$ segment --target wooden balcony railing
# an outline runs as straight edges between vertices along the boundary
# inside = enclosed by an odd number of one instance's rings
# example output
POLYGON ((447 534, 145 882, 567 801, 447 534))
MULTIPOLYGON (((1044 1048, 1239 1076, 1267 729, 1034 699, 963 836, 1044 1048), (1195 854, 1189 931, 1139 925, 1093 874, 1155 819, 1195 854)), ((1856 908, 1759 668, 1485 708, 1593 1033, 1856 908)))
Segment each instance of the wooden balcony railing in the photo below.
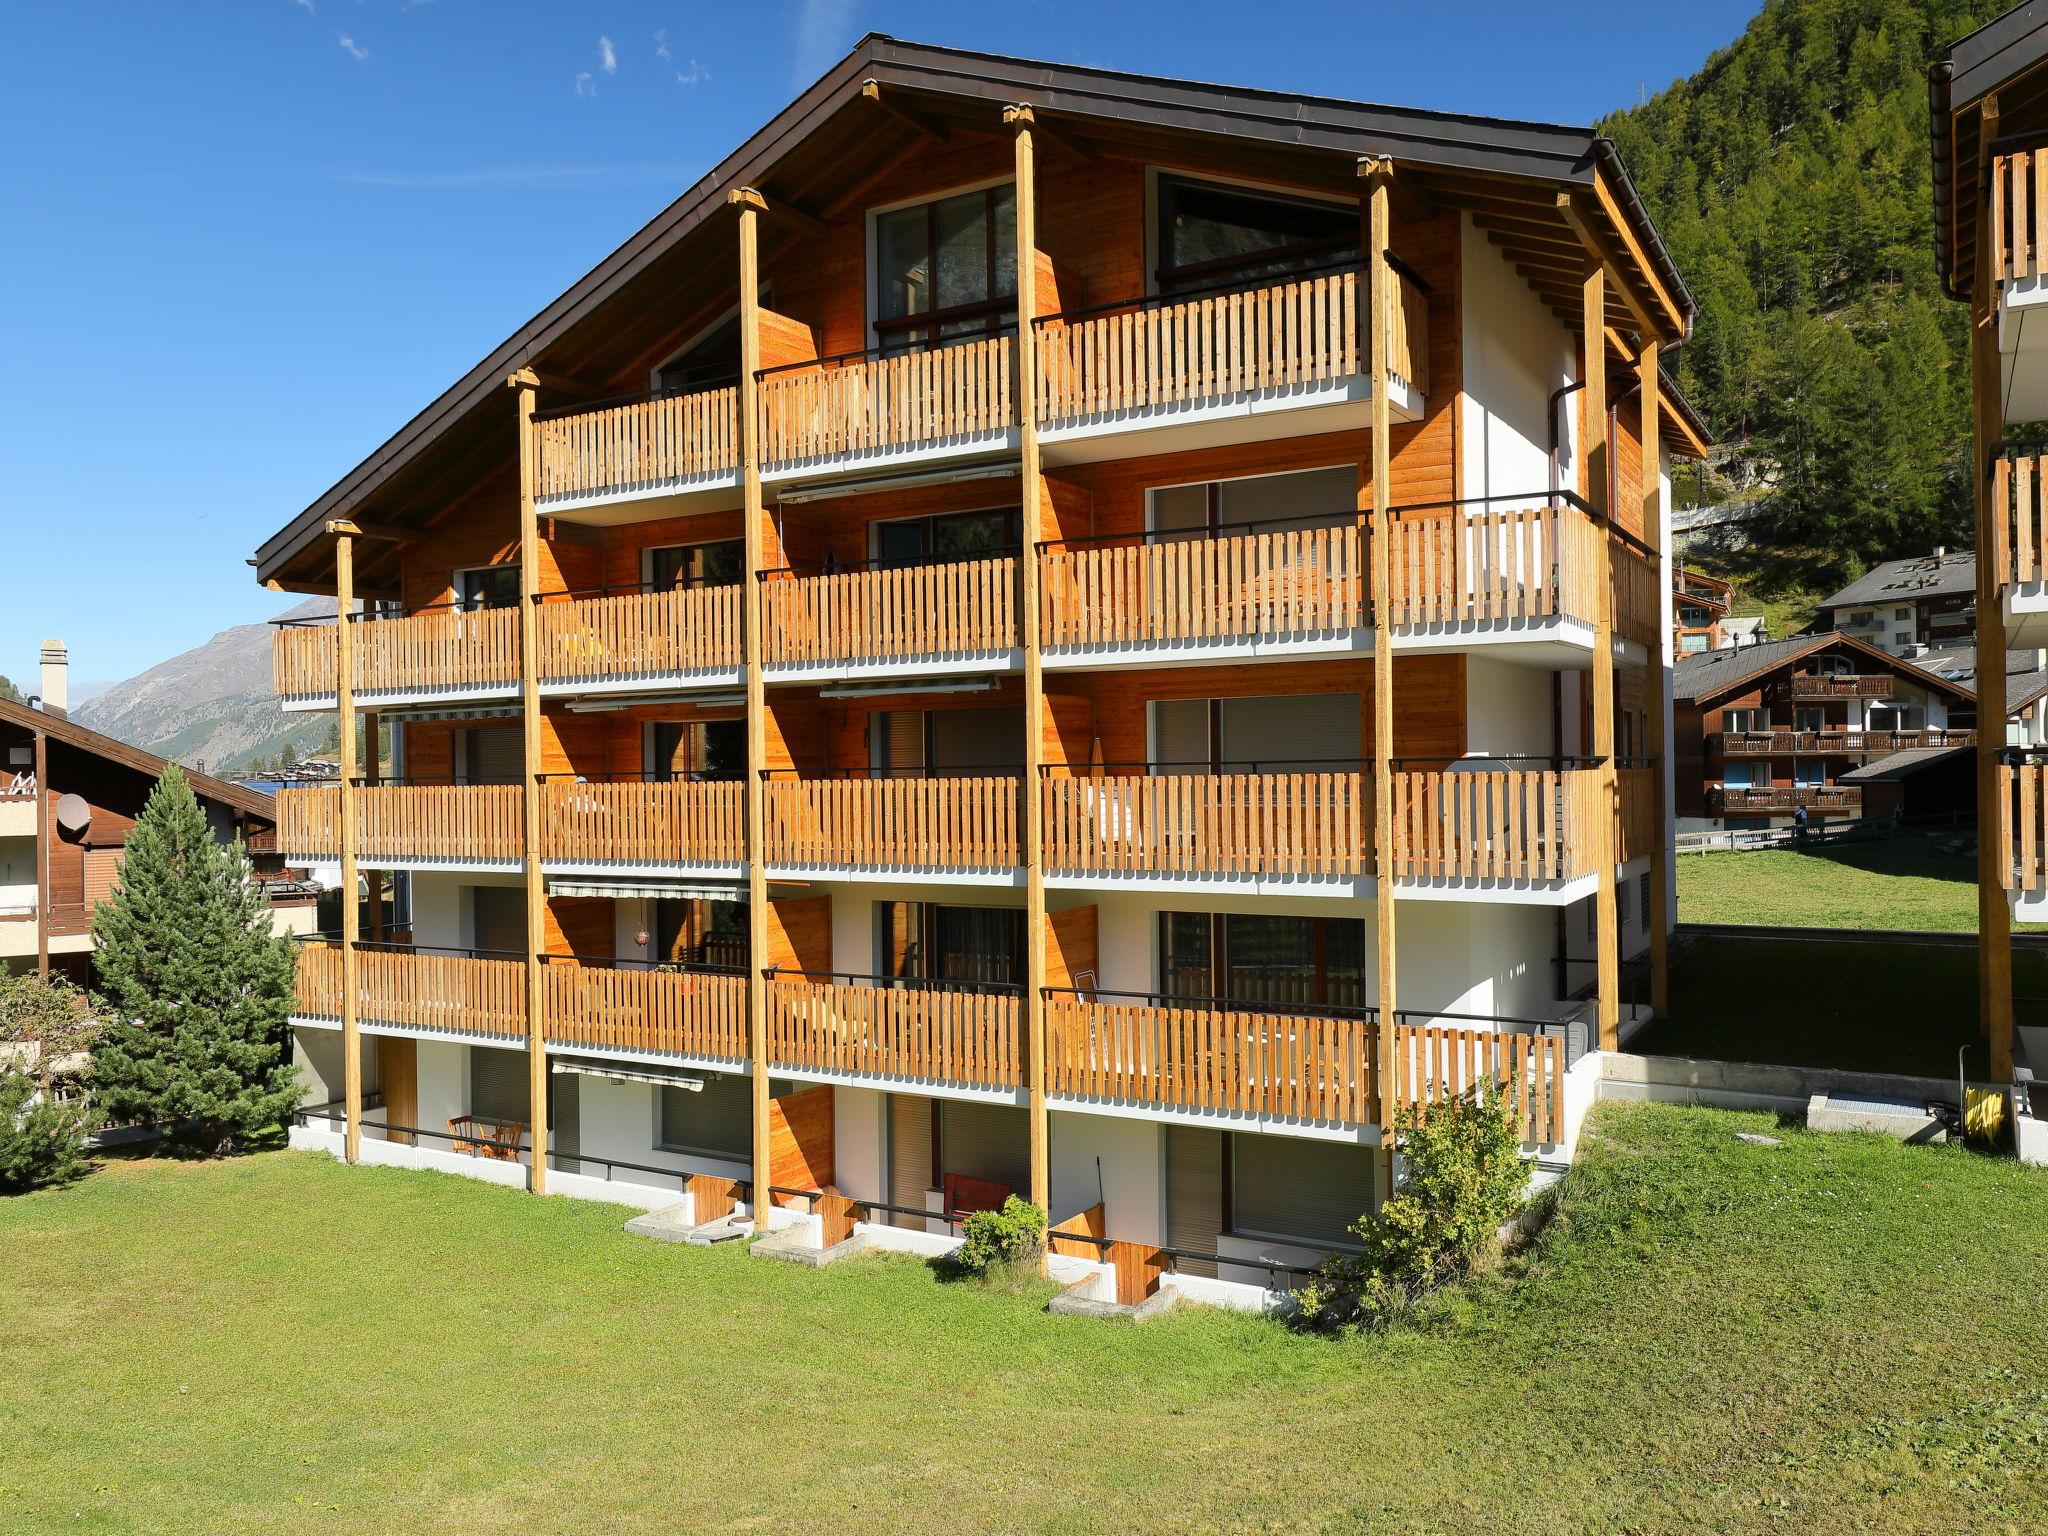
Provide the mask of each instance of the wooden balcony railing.
POLYGON ((1833 754, 1852 755, 1883 754, 1921 748, 1975 746, 1976 734, 1973 729, 1930 728, 1906 730, 1870 730, 1830 729, 1803 731, 1789 729, 1747 732, 1725 731, 1710 734, 1709 744, 1724 757, 1752 758, 1799 754, 1833 754))
POLYGON ((536 494, 541 499, 654 489, 663 485, 732 472, 739 464, 738 389, 730 387, 674 396, 666 396, 542 418, 534 423, 538 466, 536 494))
POLYGON ((986 1087, 1015 1087, 1021 1082, 1021 997, 1008 991, 950 989, 940 986, 895 986, 781 974, 766 981, 767 1057, 770 1067, 930 1080, 986 1087))
POLYGON ((738 781, 656 781, 588 782, 551 778, 542 790, 542 858, 559 863, 735 863, 745 858, 744 784, 738 781))
POLYGON ((1228 637, 1297 636, 1354 630, 1369 622, 1370 585, 1364 532, 1348 521, 1315 527, 1121 544, 1086 543, 1049 548, 1041 557, 1042 642, 1049 647, 1205 640, 1228 637))
MULTIPOLYGON (((459 685, 515 685, 520 675, 519 614, 514 608, 473 610, 444 606, 400 618, 352 623, 354 688, 360 693, 409 692, 459 685)), ((339 628, 331 624, 281 626, 273 635, 274 686, 282 698, 334 695, 339 628)))
POLYGON ((742 976, 638 967, 614 967, 555 960, 542 967, 545 1032, 550 1046, 572 1049, 610 1049, 742 1062, 747 1056, 746 977, 742 976))
POLYGON ((1980 236, 1991 241, 1992 279, 2001 285, 2010 281, 2038 276, 2048 269, 2048 148, 2036 146, 1992 156, 1990 188, 1990 216, 1980 236))
POLYGON ((539 679, 546 683, 684 674, 696 671, 737 668, 741 661, 741 585, 731 584, 543 601, 536 606, 539 679))
POLYGON ((1993 463, 1994 484, 1990 519, 1994 567, 2002 584, 2036 584, 2048 579, 2048 445, 2032 444, 2003 451, 1993 463))
POLYGON ((897 868, 1008 869, 1020 864, 1021 780, 1015 776, 913 778, 770 778, 765 785, 765 856, 769 863, 897 868))
POLYGON ((1373 857, 1369 775, 1355 772, 1121 775, 1106 777, 1049 777, 1041 784, 1046 866, 1059 870, 1111 874, 1146 873, 1312 875, 1369 874, 1373 857))
POLYGON ((1646 646, 1655 653, 1664 642, 1659 639, 1662 616, 1658 562, 1625 538, 1617 536, 1612 541, 1612 578, 1613 624, 1617 636, 1646 646))
POLYGON ((1890 675, 1793 675, 1782 684, 1782 696, 1796 700, 1813 700, 1890 698, 1897 683, 1890 675))
POLYGON ((2002 869, 2002 880, 2006 890, 2031 893, 2048 889, 2048 762, 2030 761, 1998 765, 1998 802, 1999 834, 2010 853, 2002 869))
MULTIPOLYGON (((383 785, 359 787, 357 856, 367 859, 423 860, 428 859, 505 862, 521 858, 522 836, 520 791, 517 785, 383 785)), ((328 786, 283 789, 277 796, 279 846, 287 856, 338 858, 341 852, 339 787, 328 786)))
POLYGON ((1282 1116, 1361 1125, 1378 1119, 1377 1025, 1369 1019, 1278 1013, 1262 1010, 1115 1002, 1059 992, 1046 999, 1047 1089, 1051 1093, 1146 1105, 1282 1116))
POLYGON ((1423 508, 1393 518, 1389 600, 1395 627, 1497 624, 1566 617, 1591 626, 1598 618, 1601 528, 1578 506, 1547 504, 1523 507, 1423 508))
POLYGON ((764 371, 760 376, 761 454, 766 467, 990 437, 1017 424, 1012 392, 1014 338, 1005 335, 896 353, 829 360, 821 364, 764 371))
POLYGON ((1707 803, 1710 812, 1733 814, 1790 814, 1799 809, 1844 812, 1861 811, 1862 791, 1858 786, 1788 786, 1765 787, 1708 786, 1707 803))
POLYGON ((1426 880, 1570 880, 1593 869, 1589 855, 1600 809, 1599 778, 1593 769, 1482 769, 1442 771, 1397 771, 1392 790, 1396 877, 1426 880))
POLYGON ((835 662, 941 654, 1003 652, 1019 645, 1017 558, 1004 556, 985 559, 868 569, 769 580, 763 583, 765 660, 769 663, 835 662))
POLYGON ((1515 1104, 1525 1141, 1556 1143, 1564 1140, 1565 1041, 1559 1033, 1542 1035, 1431 1024, 1397 1025, 1392 1043, 1393 1101, 1402 1107, 1436 1102, 1465 1093, 1482 1084, 1502 1084, 1515 1104))
POLYGON ((1650 767, 1623 767, 1617 769, 1616 776, 1619 801, 1616 860, 1620 865, 1653 854, 1661 841, 1660 831, 1654 820, 1654 775, 1661 770, 1650 767))
MULTIPOLYGON (((361 949, 356 956, 358 1017, 395 1026, 488 1036, 523 1043, 528 1031, 524 963, 516 960, 387 949, 361 949)), ((336 945, 303 942, 297 950, 297 1011, 310 1016, 339 1018, 342 1012, 341 951, 336 945)))

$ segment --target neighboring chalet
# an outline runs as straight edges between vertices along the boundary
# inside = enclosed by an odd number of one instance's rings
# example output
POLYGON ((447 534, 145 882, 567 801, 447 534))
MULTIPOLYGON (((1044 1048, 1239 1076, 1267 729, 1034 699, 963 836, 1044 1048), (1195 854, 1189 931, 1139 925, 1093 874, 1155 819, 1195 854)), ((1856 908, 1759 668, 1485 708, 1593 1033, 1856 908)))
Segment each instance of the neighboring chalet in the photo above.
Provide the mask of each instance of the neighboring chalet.
POLYGON ((1975 692, 1847 636, 1829 632, 1687 657, 1673 673, 1675 808, 1678 830, 1761 829, 1789 825, 1804 808, 1810 821, 1974 811, 1975 797, 1957 766, 1977 740, 1975 692))
POLYGON ((1930 556, 1884 562, 1818 604, 1827 628, 1864 641, 1892 655, 1913 659, 1926 649, 1951 647, 1970 641, 1974 619, 1975 556, 1969 551, 1952 553, 1937 547, 1930 556))
MULTIPOLYGON (((59 970, 82 983, 89 983, 93 910, 115 887, 127 834, 167 763, 163 758, 78 725, 67 718, 66 652, 60 642, 43 644, 42 692, 34 705, 0 701, 0 963, 12 970, 59 970)), ((245 838, 262 878, 275 879, 286 892, 274 839, 274 803, 270 796, 187 769, 186 775, 219 838, 245 838)), ((313 926, 313 897, 279 894, 274 903, 279 927, 303 932, 313 926)))
POLYGON ((1729 641, 1723 624, 1729 616, 1732 600, 1732 586, 1729 582, 1680 566, 1674 566, 1672 589, 1673 623, 1673 659, 1722 648, 1729 641))
POLYGON ((1611 143, 1592 130, 1354 103, 942 49, 874 36, 261 546, 259 580, 341 599, 337 620, 281 629, 275 658, 286 709, 340 712, 344 752, 393 741, 394 783, 345 766, 342 785, 279 794, 283 850, 403 886, 396 933, 370 945, 355 916, 302 952, 297 1035, 311 1081, 299 1143, 620 1199, 781 1222, 799 1209, 937 1231, 1013 1191, 1141 1257, 1120 1275, 1144 1292, 1166 1266, 1258 1287, 1336 1247, 1390 1188, 1392 1117, 1485 1078, 1509 1083, 1532 1157, 1568 1158, 1605 1047, 1662 996, 1669 886, 1664 779, 1669 464, 1704 451, 1700 426, 1659 371, 1695 310, 1611 143))

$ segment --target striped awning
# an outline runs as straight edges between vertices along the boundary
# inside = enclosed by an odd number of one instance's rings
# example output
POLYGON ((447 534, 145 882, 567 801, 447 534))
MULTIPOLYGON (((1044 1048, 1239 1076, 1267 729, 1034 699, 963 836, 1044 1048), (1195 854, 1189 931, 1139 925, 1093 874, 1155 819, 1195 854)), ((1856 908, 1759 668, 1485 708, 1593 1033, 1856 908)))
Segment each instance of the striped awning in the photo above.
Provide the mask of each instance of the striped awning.
POLYGON ((657 879, 549 877, 546 882, 547 894, 566 897, 682 899, 695 898, 730 901, 746 901, 747 889, 743 882, 667 881, 657 879))
POLYGON ((501 719, 518 716, 521 712, 521 703, 517 695, 494 703, 436 706, 389 706, 381 709, 374 705, 358 705, 360 711, 377 713, 387 721, 401 723, 501 719))

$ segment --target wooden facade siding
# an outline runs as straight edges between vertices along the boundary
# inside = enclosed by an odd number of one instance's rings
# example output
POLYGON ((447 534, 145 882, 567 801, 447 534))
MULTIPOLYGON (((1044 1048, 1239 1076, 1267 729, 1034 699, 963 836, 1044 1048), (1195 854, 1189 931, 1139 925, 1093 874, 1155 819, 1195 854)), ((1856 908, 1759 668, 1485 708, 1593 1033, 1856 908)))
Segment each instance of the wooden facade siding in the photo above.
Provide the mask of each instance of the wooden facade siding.
POLYGON ((1327 633, 1360 628, 1368 622, 1370 593, 1364 531, 1353 524, 1150 543, 1078 545, 1046 551, 1041 558, 1041 636, 1046 646, 1074 646, 1327 633))
POLYGON ((765 859, 771 863, 802 865, 850 865, 877 868, 931 867, 965 869, 1014 868, 1020 864, 1021 779, 1013 776, 926 778, 772 778, 765 784, 765 859))
POLYGON ((534 495, 543 499, 635 490, 736 471, 739 461, 737 389, 728 387, 681 395, 660 397, 549 418, 535 422, 537 478, 534 495))
POLYGON ((546 601, 537 606, 540 679, 545 683, 687 673, 693 671, 737 668, 741 661, 741 607, 743 587, 734 584, 546 601))
POLYGON ((832 662, 924 655, 1008 651, 1021 642, 1017 614, 1018 560, 1007 557, 840 572, 769 580, 762 585, 765 660, 770 663, 832 662))
POLYGON ((1071 996, 1053 996, 1046 1001, 1047 1088, 1050 1093, 1137 1104, 1279 1116, 1356 1125, 1373 1124, 1378 1113, 1376 1024, 1368 1020, 1244 1010, 1121 1004, 1071 996))
POLYGON ((1022 1002, 1018 995, 921 987, 877 987, 779 975, 765 981, 768 1063, 775 1068, 920 1079, 984 1087, 1017 1087, 1021 1081, 1022 1002))
POLYGON ((1393 783, 1394 854, 1397 877, 1417 880, 1562 881, 1591 871, 1594 818, 1600 811, 1599 779, 1594 770, 1483 770, 1440 772, 1396 771, 1393 783))
POLYGON ((1661 829, 1656 826, 1653 776, 1661 769, 1646 766, 1619 768, 1616 776, 1619 801, 1617 831, 1617 863, 1624 865, 1636 859, 1650 856, 1661 843, 1661 829))
POLYGON ((1391 1055, 1393 1077, 1391 1101, 1402 1108, 1423 1105, 1496 1086, 1512 1099, 1525 1142, 1560 1143, 1564 1138, 1564 1078, 1566 1066, 1562 1033, 1544 1036, 1437 1025, 1399 1025, 1394 1030, 1391 1055))
POLYGON ((1013 337, 1005 335, 768 374, 760 379, 760 452, 764 468, 991 436, 1015 426, 1013 337))
POLYGON ((1369 775, 1354 771, 1202 775, 1129 775, 1046 778, 1041 785, 1046 867, 1059 870, 1108 874, 1149 873, 1312 875, 1369 874, 1373 857, 1372 808, 1369 775))
POLYGON ((747 1058, 746 976, 552 962, 542 968, 547 1041, 552 1048, 605 1049, 740 1062, 747 1058))
MULTIPOLYGON (((358 1011, 364 1020, 401 1027, 488 1036, 523 1045, 527 1031, 524 964, 517 960, 365 948, 356 954, 358 1011)), ((342 955, 337 945, 303 942, 296 954, 297 1011, 310 1016, 339 1018, 342 1011, 342 955)))
POLYGON ((737 863, 745 858, 744 784, 734 781, 587 782, 550 779, 542 789, 542 858, 558 863, 737 863))

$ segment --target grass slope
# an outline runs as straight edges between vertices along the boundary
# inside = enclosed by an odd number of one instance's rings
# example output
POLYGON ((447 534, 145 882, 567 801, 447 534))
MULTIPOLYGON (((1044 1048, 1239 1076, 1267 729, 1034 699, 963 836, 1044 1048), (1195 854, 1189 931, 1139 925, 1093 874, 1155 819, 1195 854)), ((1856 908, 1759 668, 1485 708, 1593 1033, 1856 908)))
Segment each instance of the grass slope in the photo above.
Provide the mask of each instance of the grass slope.
POLYGON ((912 1260, 871 1259, 819 1272, 623 1237, 620 1211, 416 1173, 339 1167, 320 1155, 276 1153, 215 1165, 114 1164, 77 1187, 1 1202, 0 1528, 10 1532, 843 1530, 1580 1532, 2033 1530, 2048 1524, 2048 1391, 2012 1366, 2037 1354, 2048 1303, 2028 1278, 2048 1266, 2048 1175, 1971 1155, 1790 1131, 1776 1149, 1737 1143, 1735 1131, 1779 1128, 1760 1116, 1609 1104, 1591 1122, 1583 1162, 1519 1283, 1492 1281, 1410 1334, 1340 1343, 1294 1337, 1269 1321, 1191 1309, 1142 1328, 1051 1318, 1031 1299, 946 1283, 912 1260))
POLYGON ((1977 889, 1974 843, 1967 828, 1961 832, 1907 833, 1885 839, 1804 849, 1682 855, 1677 859, 1678 919, 1683 922, 1975 932, 1977 889))

